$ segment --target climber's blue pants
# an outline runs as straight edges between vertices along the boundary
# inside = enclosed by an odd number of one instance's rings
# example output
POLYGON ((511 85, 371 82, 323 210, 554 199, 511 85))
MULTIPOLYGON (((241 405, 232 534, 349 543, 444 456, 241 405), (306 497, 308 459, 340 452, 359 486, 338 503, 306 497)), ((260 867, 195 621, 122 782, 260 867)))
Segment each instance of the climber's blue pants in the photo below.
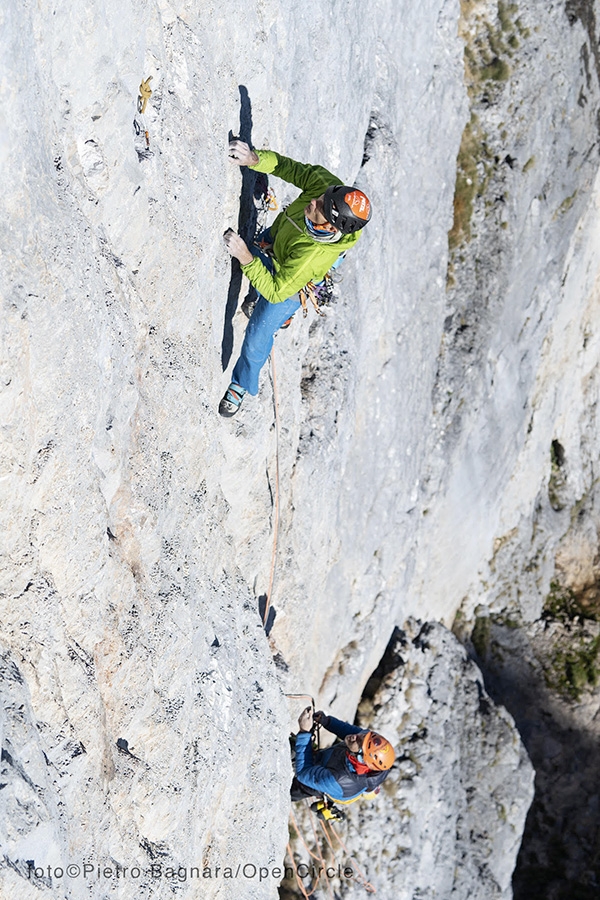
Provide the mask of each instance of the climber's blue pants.
MULTIPOLYGON (((301 304, 296 294, 282 302, 274 304, 267 301, 262 295, 258 294, 258 298, 247 327, 239 358, 233 370, 232 381, 253 395, 258 393, 260 371, 270 355, 275 334, 282 324, 296 312, 301 304)), ((253 245, 250 249, 254 256, 258 256, 269 270, 273 271, 273 261, 253 245)), ((270 234, 268 230, 259 236, 270 242, 270 234)))

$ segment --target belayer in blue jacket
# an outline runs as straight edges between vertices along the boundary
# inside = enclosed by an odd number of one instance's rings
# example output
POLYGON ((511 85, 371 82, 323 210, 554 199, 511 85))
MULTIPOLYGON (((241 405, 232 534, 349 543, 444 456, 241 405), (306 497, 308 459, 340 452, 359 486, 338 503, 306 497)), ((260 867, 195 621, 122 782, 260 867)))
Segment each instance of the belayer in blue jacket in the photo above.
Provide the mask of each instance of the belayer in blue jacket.
POLYGON ((312 707, 307 707, 299 718, 299 730, 295 744, 295 776, 291 789, 292 800, 299 800, 308 797, 325 795, 335 800, 350 801, 362 794, 374 791, 383 783, 395 759, 393 747, 387 739, 373 731, 365 730, 327 715, 320 711, 313 713, 312 707), (320 725, 341 739, 328 748, 314 752, 312 745, 312 735, 313 723, 320 725))

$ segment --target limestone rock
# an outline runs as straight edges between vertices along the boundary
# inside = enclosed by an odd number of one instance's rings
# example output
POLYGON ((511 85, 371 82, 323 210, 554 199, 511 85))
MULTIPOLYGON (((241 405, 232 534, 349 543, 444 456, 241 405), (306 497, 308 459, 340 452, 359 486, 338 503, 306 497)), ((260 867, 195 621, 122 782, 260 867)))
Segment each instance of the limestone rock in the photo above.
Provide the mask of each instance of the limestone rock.
POLYGON ((396 742, 399 758, 376 801, 362 803, 353 833, 358 838, 371 882, 383 893, 408 900, 415 896, 481 900, 512 897, 511 878, 527 813, 533 796, 534 771, 511 717, 502 707, 496 707, 485 690, 482 675, 454 636, 438 624, 409 621, 394 648, 404 662, 386 678, 372 700, 372 712, 365 703, 359 710, 361 725, 369 724, 396 742))
MULTIPOLYGON (((3 649, 3 801, 11 815, 2 874, 9 893, 40 894, 22 865, 171 863, 175 866, 280 865, 286 843, 289 709, 281 693, 307 693, 341 716, 350 718, 395 626, 411 615, 450 622, 463 602, 467 618, 479 604, 500 608, 509 594, 530 622, 539 617, 559 541, 569 528, 570 502, 589 491, 599 450, 593 410, 597 391, 598 164, 596 4, 470 4, 452 0, 349 0, 344 4, 137 2, 106 0, 50 5, 25 1, 2 9, 0 107, 2 294, 0 385, 0 637, 3 649), (345 267, 336 302, 324 320, 297 321, 276 339, 271 372, 265 369, 259 393, 230 424, 216 414, 247 320, 236 310, 246 287, 231 266, 220 235, 237 222, 242 179, 225 157, 229 131, 302 160, 321 163, 371 195, 375 216, 345 267), (449 248, 464 135, 467 129, 479 190, 471 217, 470 240, 449 248), (565 447, 565 467, 555 509, 539 501, 549 491, 553 440, 565 447), (273 577, 274 623, 268 644, 257 609, 273 577), (469 32, 482 77, 469 81, 464 54, 469 32), (138 110, 139 84, 151 75, 153 93, 143 117, 138 110), (276 482, 279 486, 279 540, 272 570, 276 482), (486 58, 495 39, 504 67, 486 58), (273 427, 275 378, 279 428, 273 427)), ((202 883, 203 897, 275 897, 276 877, 202 883)), ((493 864, 493 878, 503 891, 516 837, 500 827, 507 860, 493 864)), ((104 897, 105 884, 72 880, 71 896, 104 897)), ((171 896, 172 884, 146 878, 146 896, 171 896)), ((292 187, 273 181, 281 205, 295 196, 292 187)), ((480 853, 499 860, 499 847, 483 836, 480 853)), ((114 888, 129 898, 128 882, 114 888)))
MULTIPOLYGON (((320 847, 328 867, 348 866, 363 874, 381 896, 410 900, 415 897, 461 900, 509 900, 512 896, 511 880, 525 820, 533 795, 533 769, 511 716, 502 708, 496 707, 484 688, 482 674, 453 634, 439 624, 408 620, 390 643, 383 662, 387 671, 375 692, 372 686, 358 710, 358 725, 374 728, 394 743, 398 757, 378 796, 345 806, 346 822, 332 825, 352 856, 347 856, 332 835, 333 856, 321 834, 320 847)), ((331 886, 345 896, 358 898, 365 892, 356 876, 333 879, 331 886)), ((293 804, 302 835, 313 850, 312 826, 306 802, 293 804)), ((293 843, 297 862, 311 863, 299 841, 293 843)))

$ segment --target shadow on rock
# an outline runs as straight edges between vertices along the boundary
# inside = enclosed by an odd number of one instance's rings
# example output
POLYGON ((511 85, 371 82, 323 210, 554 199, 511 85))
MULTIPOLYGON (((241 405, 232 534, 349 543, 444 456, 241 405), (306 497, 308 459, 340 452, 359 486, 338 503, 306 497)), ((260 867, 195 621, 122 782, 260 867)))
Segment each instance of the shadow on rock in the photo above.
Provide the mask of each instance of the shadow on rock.
POLYGON ((599 693, 588 691, 577 698, 562 696, 548 685, 546 626, 542 621, 523 629, 489 620, 485 629, 485 641, 479 641, 473 655, 484 674, 486 688, 495 702, 504 705, 514 718, 536 772, 534 800, 529 811, 513 880, 514 900, 596 900, 600 895, 600 833, 599 732, 600 728, 599 693))
MULTIPOLYGON (((240 168, 242 179, 238 220, 238 232, 247 244, 253 244, 257 222, 257 210, 254 200, 257 178, 262 182, 265 177, 245 167, 240 168)), ((238 307, 242 281, 242 271, 237 259, 231 258, 231 274, 225 311, 221 355, 222 370, 225 371, 230 361, 233 349, 233 318, 238 307)), ((238 138, 252 147, 252 114, 251 103, 246 86, 240 85, 240 125, 238 138)), ((231 130, 228 136, 229 141, 236 139, 231 130)))

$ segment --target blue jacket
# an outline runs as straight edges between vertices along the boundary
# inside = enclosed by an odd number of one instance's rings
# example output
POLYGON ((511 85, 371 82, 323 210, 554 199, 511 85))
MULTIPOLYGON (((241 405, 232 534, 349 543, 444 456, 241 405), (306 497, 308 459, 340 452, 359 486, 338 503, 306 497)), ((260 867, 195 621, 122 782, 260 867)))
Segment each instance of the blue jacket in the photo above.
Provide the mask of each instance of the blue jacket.
MULTIPOLYGON (((363 793, 375 790, 387 778, 388 772, 370 772, 364 775, 359 775, 348 758, 346 744, 337 742, 332 747, 313 753, 310 732, 299 732, 296 738, 295 750, 296 756, 295 763, 296 777, 302 785, 328 795, 331 799, 348 801, 354 799, 363 793)), ((343 740, 347 735, 359 733, 363 729, 330 716, 322 722, 323 727, 343 740)))

